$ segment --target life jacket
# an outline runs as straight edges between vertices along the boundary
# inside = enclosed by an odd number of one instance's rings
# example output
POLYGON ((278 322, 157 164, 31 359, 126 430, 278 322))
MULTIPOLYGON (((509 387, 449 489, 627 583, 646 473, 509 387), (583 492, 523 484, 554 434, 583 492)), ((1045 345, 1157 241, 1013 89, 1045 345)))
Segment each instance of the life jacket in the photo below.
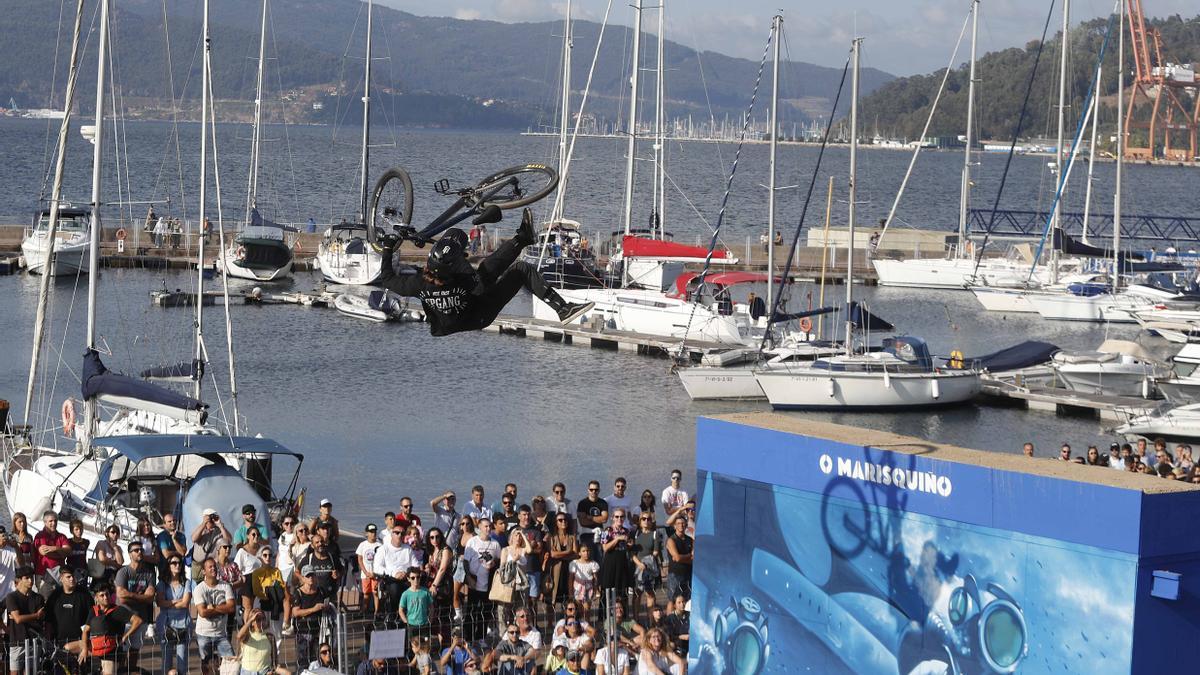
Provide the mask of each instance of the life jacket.
MULTIPOLYGON (((99 657, 103 657, 111 654, 116 651, 118 644, 117 636, 113 635, 89 635, 89 649, 92 656, 99 657)), ((110 606, 106 609, 102 610, 99 606, 93 606, 93 612, 95 617, 100 617, 102 612, 106 616, 116 610, 117 606, 110 606)))

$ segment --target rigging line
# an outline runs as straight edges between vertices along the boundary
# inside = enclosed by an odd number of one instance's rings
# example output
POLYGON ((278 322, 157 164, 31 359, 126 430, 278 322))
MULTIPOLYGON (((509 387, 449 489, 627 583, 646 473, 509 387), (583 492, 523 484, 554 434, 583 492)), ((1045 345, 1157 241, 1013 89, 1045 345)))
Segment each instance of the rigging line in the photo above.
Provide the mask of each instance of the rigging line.
POLYGON ((1000 201, 1015 152, 1015 148, 1022 128, 1027 115, 1027 107, 1030 98, 1045 45, 1045 40, 1055 7, 1055 0, 1050 0, 1048 11, 1034 64, 1030 74, 1017 123, 1012 136, 1000 182, 990 215, 988 227, 981 245, 977 247, 975 265, 972 274, 976 275, 990 236, 997 214, 1000 201))
MULTIPOLYGON (((790 245, 783 272, 780 278, 779 289, 775 294, 768 318, 768 328, 765 332, 759 346, 760 355, 765 348, 772 324, 780 306, 788 277, 798 249, 799 241, 820 169, 831 135, 836 114, 851 65, 851 57, 848 55, 828 118, 819 150, 797 226, 790 245)), ((770 279, 768 283, 774 283, 774 279, 770 279)))
MULTIPOLYGON (((1051 206, 1051 213, 1057 208, 1064 192, 1069 175, 1069 170, 1076 158, 1077 147, 1080 142, 1087 119, 1086 113, 1079 120, 1068 159, 1067 167, 1058 167, 1059 179, 1054 200, 1051 206)), ((1115 12, 1110 15, 1108 27, 1101 48, 1088 93, 1084 101, 1084 109, 1089 111, 1092 97, 1097 93, 1103 60, 1109 41, 1116 16, 1115 12)), ((1026 281, 1030 281, 1036 268, 1036 261, 1042 254, 1051 226, 1051 218, 1048 218, 1032 265, 1026 281)))
POLYGON ((877 239, 876 248, 882 242, 894 217, 909 181, 935 115, 942 96, 946 90, 946 85, 951 74, 956 70, 955 65, 958 53, 976 5, 972 0, 971 8, 965 18, 940 85, 931 107, 919 140, 914 149, 906 171, 883 226, 877 239))
MULTIPOLYGON (((560 183, 565 184, 569 175, 570 164, 573 157, 575 146, 581 126, 584 112, 590 93, 591 86, 612 6, 612 0, 608 0, 602 23, 598 34, 597 43, 590 66, 583 94, 581 98, 575 124, 564 162, 564 175, 560 177, 560 183)), ((563 191, 559 190, 551 213, 561 213, 565 197, 563 191)))
MULTIPOLYGON (((293 209, 301 203, 298 184, 296 177, 295 160, 291 142, 286 108, 281 103, 278 107, 281 113, 283 132, 289 172, 291 176, 291 186, 293 193, 293 209)), ((273 12, 268 15, 270 19, 271 45, 277 65, 275 73, 279 92, 283 91, 281 59, 279 53, 273 12)), ((297 215, 293 211, 293 216, 297 215)))
MULTIPOLYGON (((60 0, 59 16, 56 25, 56 38, 52 69, 50 96, 48 106, 53 109, 54 103, 54 94, 56 89, 58 62, 63 30, 62 26, 66 0, 60 0)), ((53 119, 48 119, 44 138, 42 163, 45 168, 39 192, 39 203, 46 195, 46 186, 52 172, 52 168, 48 158, 50 153, 50 140, 53 130, 53 119)))
MULTIPOLYGON (((698 278, 699 282, 695 294, 696 299, 701 297, 707 284, 706 279, 725 215, 733 181, 738 169, 741 153, 744 148, 752 114, 755 106, 769 52, 775 36, 774 24, 764 47, 749 105, 743 117, 743 123, 740 138, 728 176, 717 219, 716 225, 713 230, 702 270, 698 278)), ((682 352, 699 302, 693 301, 688 323, 680 344, 680 351, 682 352)))
MULTIPOLYGON (((715 131, 716 125, 714 112, 700 50, 695 46, 699 45, 699 40, 695 31, 695 24, 694 19, 688 23, 693 45, 693 51, 696 56, 697 65, 704 94, 707 109, 709 116, 709 131, 710 135, 715 135, 715 131)), ((719 165, 723 174, 724 171, 724 162, 720 139, 714 143, 719 165)))

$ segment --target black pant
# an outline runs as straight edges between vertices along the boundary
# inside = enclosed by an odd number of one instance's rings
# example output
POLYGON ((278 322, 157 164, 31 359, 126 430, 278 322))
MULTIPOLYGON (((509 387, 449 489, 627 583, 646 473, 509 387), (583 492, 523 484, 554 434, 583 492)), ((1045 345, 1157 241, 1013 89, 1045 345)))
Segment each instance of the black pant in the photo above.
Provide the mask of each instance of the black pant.
POLYGON ((528 289, 534 296, 552 305, 563 302, 561 297, 547 285, 535 266, 523 261, 517 261, 523 245, 511 238, 480 263, 477 268, 480 280, 487 290, 472 301, 470 315, 466 320, 481 329, 491 324, 502 310, 522 288, 528 289))

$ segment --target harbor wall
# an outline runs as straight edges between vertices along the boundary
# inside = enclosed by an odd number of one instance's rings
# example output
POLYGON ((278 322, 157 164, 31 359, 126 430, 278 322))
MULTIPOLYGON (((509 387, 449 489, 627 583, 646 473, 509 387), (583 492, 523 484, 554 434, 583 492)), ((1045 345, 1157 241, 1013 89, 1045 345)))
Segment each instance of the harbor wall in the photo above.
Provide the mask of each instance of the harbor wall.
POLYGON ((1200 490, 1187 484, 1097 467, 962 449, 911 438, 765 413, 699 419, 697 431, 698 488, 690 647, 694 673, 802 671, 832 673, 1183 672, 1195 662, 1171 647, 1191 643, 1200 625, 1200 490), (1178 593, 1171 593, 1173 575, 1178 575, 1178 593))

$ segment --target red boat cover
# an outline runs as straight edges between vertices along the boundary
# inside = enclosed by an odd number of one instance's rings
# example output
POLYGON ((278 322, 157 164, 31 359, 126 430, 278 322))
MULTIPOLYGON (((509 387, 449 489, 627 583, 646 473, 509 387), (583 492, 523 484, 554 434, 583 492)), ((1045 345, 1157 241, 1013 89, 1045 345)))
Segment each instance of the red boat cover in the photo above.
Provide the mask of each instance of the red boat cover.
MULTIPOLYGON (((707 255, 708 251, 707 247, 682 244, 667 240, 647 238, 630 235, 625 235, 622 240, 622 253, 624 257, 675 259, 685 261, 695 260, 702 261, 707 255)), ((726 262, 734 259, 733 253, 725 249, 715 249, 712 259, 717 262, 726 262)))

